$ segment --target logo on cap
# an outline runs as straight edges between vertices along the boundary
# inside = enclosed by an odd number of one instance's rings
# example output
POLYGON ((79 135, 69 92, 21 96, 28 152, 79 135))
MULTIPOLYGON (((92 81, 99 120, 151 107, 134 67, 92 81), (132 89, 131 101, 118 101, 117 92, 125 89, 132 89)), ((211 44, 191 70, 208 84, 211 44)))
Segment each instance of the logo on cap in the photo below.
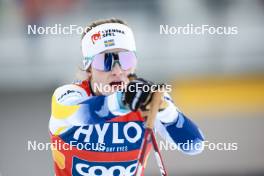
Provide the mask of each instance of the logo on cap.
POLYGON ((93 43, 94 45, 96 41, 102 38, 101 37, 100 30, 99 32, 94 34, 91 36, 91 39, 93 43))

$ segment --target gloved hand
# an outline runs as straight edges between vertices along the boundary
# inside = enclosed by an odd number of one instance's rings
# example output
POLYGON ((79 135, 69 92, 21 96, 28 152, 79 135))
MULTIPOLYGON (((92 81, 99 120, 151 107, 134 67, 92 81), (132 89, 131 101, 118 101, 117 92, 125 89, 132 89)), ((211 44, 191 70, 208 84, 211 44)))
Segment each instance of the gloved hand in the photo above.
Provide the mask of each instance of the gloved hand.
POLYGON ((123 93, 122 100, 124 104, 124 105, 128 106, 131 111, 137 111, 139 108, 147 106, 150 103, 153 92, 152 93, 151 87, 153 84, 153 83, 142 78, 138 78, 129 82, 126 88, 123 93))

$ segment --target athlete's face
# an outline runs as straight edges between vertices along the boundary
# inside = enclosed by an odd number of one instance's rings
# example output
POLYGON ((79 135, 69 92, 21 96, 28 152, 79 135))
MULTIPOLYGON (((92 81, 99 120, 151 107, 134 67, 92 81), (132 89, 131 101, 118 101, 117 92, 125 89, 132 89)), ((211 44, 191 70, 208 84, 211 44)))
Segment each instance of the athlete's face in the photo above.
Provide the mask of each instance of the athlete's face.
MULTIPOLYGON (((128 75, 134 72, 135 68, 131 68, 127 70, 122 70, 120 66, 121 65, 115 64, 112 70, 108 72, 97 70, 95 68, 91 67, 91 76, 92 74, 91 81, 92 87, 96 94, 101 95, 99 94, 105 95, 109 95, 113 93, 118 90, 118 86, 127 84, 129 82, 128 77, 128 75), (96 89, 95 87, 96 85, 101 86, 100 89, 96 89), (111 87, 111 89, 108 88, 111 87)), ((105 51, 106 52, 115 52, 126 51, 122 49, 114 49, 105 51)))

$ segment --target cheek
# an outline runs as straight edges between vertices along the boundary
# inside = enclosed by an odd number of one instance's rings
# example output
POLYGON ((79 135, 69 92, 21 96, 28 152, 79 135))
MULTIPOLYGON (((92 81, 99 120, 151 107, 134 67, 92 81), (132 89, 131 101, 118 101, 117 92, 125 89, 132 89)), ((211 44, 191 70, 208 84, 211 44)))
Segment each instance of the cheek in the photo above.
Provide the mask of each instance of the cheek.
POLYGON ((130 69, 126 71, 124 71, 124 75, 125 79, 124 77, 124 82, 127 83, 129 82, 128 75, 135 72, 133 71, 136 69, 131 69, 133 68, 130 69))
POLYGON ((107 73, 100 71, 98 71, 94 69, 92 69, 92 77, 95 82, 100 82, 104 83, 107 78, 107 73))
POLYGON ((132 68, 130 69, 126 70, 128 71, 124 71, 124 74, 127 76, 132 73, 134 73, 135 69, 136 68, 132 68))

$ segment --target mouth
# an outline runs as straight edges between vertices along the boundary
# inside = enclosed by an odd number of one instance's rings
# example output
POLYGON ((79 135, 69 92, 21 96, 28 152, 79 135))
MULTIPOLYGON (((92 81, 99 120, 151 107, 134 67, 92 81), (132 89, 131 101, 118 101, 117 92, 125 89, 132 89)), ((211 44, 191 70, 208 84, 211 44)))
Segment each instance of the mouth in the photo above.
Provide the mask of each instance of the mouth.
POLYGON ((123 81, 112 81, 114 82, 110 82, 109 85, 116 90, 118 90, 122 89, 122 87, 124 83, 123 81))

